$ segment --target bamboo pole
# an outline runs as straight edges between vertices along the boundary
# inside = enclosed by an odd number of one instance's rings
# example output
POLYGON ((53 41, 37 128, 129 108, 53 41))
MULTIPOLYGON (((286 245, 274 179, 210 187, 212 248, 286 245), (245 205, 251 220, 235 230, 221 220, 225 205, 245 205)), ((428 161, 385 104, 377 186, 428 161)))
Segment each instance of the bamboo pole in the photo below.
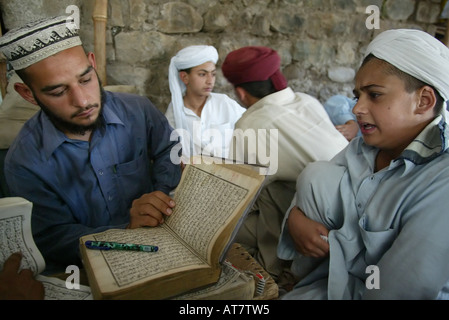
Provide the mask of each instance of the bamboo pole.
MULTIPOLYGON (((447 17, 443 18, 445 19, 440 19, 440 22, 445 24, 445 31, 444 36, 442 41, 445 45, 449 47, 449 18, 447 17)), ((447 0, 442 0, 440 6, 441 4, 441 11, 440 15, 442 15, 442 14, 445 9, 447 2, 447 0)))
POLYGON ((104 86, 107 85, 106 66, 106 32, 107 16, 108 0, 95 0, 95 4, 92 18, 94 23, 94 52, 96 57, 97 67, 97 71, 101 81, 104 86))
POLYGON ((449 47, 449 18, 446 23, 446 28, 444 37, 443 42, 445 45, 449 47))
MULTIPOLYGON (((1 96, 4 100, 4 98, 6 94, 7 82, 7 63, 5 58, 4 57, 0 57, 0 90, 1 96)), ((0 36, 2 36, 2 32, 1 23, 0 26, 0 36)))

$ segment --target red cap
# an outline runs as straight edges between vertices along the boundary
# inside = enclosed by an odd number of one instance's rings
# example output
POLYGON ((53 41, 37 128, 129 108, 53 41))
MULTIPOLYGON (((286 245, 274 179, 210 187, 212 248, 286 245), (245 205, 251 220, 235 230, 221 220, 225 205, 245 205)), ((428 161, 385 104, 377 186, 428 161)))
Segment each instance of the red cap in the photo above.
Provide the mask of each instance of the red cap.
POLYGON ((270 79, 277 91, 284 90, 287 86, 287 81, 280 70, 281 60, 277 52, 271 48, 260 46, 251 46, 247 47, 243 47, 228 54, 222 65, 222 71, 227 80, 235 86, 243 83, 259 81, 264 81, 270 79))

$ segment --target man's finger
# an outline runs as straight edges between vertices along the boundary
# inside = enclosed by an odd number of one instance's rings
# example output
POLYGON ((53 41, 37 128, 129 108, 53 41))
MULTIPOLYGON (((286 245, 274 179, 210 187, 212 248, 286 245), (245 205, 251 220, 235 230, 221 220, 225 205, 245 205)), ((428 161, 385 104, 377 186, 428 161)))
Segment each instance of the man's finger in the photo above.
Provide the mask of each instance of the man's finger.
POLYGON ((22 254, 20 253, 13 253, 4 263, 3 270, 6 272, 16 272, 19 270, 21 262, 22 256, 22 254))

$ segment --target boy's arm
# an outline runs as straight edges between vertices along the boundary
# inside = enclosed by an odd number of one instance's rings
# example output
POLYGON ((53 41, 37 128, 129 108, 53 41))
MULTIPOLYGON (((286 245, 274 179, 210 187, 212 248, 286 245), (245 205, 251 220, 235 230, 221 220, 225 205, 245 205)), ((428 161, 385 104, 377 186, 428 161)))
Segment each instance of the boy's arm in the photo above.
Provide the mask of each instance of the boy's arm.
POLYGON ((309 256, 317 258, 324 257, 329 254, 329 245, 323 237, 327 237, 329 231, 327 229, 324 225, 320 223, 307 218, 301 210, 295 205, 290 212, 287 222, 289 231, 295 246, 296 250, 305 256, 309 256))

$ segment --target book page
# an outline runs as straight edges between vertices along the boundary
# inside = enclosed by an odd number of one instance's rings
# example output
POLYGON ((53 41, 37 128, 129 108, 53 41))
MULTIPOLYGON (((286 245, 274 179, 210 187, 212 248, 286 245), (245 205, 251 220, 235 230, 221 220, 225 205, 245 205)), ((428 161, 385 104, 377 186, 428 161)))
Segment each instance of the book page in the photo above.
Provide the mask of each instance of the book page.
MULTIPOLYGON (((140 280, 147 280, 151 278, 156 278, 174 271, 187 270, 190 266, 197 265, 203 265, 207 268, 207 264, 187 248, 172 235, 166 228, 160 227, 153 228, 125 229, 113 229, 113 232, 105 232, 93 235, 93 239, 99 241, 110 241, 158 246, 158 252, 152 252, 128 251, 116 250, 102 251, 99 253, 103 256, 108 268, 119 288, 127 285, 136 283, 140 280)), ((103 274, 104 280, 99 282, 107 281, 106 273, 102 272, 97 275, 101 279, 103 274)))
POLYGON ((39 275, 35 278, 43 284, 45 292, 45 300, 91 300, 93 299, 90 287, 82 285, 81 284, 79 289, 68 289, 66 286, 65 281, 57 278, 39 275))
POLYGON ((3 267, 4 262, 8 259, 11 254, 18 252, 22 253, 21 269, 29 269, 36 275, 42 272, 45 268, 45 262, 32 237, 31 228, 31 216, 32 204, 23 198, 13 197, 8 198, 0 198, 0 271, 3 267))
POLYGON ((230 181, 224 177, 227 172, 231 173, 233 171, 220 167, 215 169, 223 171, 223 176, 216 172, 213 174, 195 166, 187 166, 184 179, 176 191, 174 200, 176 204, 172 215, 166 219, 166 223, 170 228, 190 245, 204 260, 208 261, 209 246, 213 245, 213 240, 220 232, 228 220, 245 198, 249 190, 230 181))

